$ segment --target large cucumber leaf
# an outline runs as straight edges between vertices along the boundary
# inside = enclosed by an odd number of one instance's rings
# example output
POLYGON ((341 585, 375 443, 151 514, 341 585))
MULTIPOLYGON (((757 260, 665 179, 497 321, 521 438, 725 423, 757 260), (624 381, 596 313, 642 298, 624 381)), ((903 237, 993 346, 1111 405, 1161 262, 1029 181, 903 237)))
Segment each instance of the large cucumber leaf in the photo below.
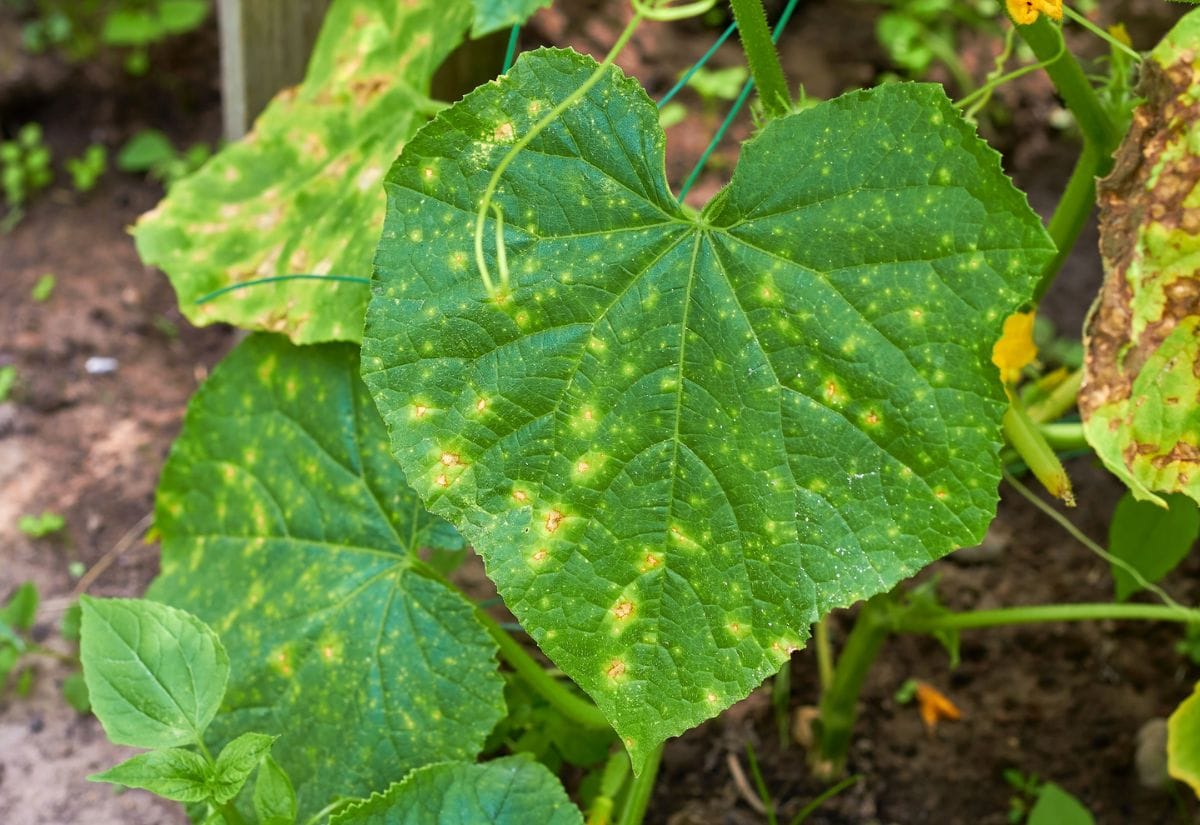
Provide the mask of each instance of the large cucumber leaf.
POLYGON ((1117 154, 1115 169, 1100 187, 1101 243, 1107 277, 1085 331, 1085 380, 1078 399, 1088 440, 1110 470, 1128 485, 1135 497, 1167 506, 1160 493, 1183 493, 1200 503, 1200 103, 1200 11, 1188 13, 1142 64, 1144 104, 1136 110, 1132 128, 1117 154))
POLYGON ((558 779, 544 766, 526 754, 494 760, 484 764, 444 763, 426 766, 411 773, 402 781, 333 819, 331 825, 482 825, 583 825, 582 815, 568 797, 558 779))
POLYGON ((356 347, 336 344, 298 348, 274 335, 251 336, 221 364, 191 402, 183 431, 164 467, 155 520, 163 539, 163 572, 149 595, 194 613, 217 630, 234 664, 223 706, 209 733, 218 744, 248 729, 279 736, 276 757, 295 784, 302 821, 338 796, 362 796, 385 786, 402 772, 435 761, 475 757, 504 708, 494 645, 463 597, 412 569, 411 555, 440 521, 426 513, 388 452, 383 424, 359 377, 356 347))
POLYGON ((654 106, 636 82, 613 70, 514 159, 500 185, 512 297, 493 301, 482 286, 472 258, 472 221, 489 176, 516 139, 592 73, 596 62, 568 51, 543 51, 523 56, 510 75, 473 93, 418 132, 388 176, 389 205, 364 340, 363 370, 409 480, 433 510, 456 523, 481 552, 504 598, 545 652, 592 696, 622 735, 638 767, 655 744, 719 712, 780 667, 822 613, 885 590, 955 547, 978 542, 995 510, 1003 394, 988 357, 1005 316, 1025 300, 1052 247, 1036 216, 1002 173, 998 159, 934 85, 898 84, 855 93, 774 122, 746 146, 732 183, 697 216, 678 206, 664 179, 664 138, 654 106))
POLYGON ((392 160, 431 111, 430 86, 434 71, 461 40, 472 17, 472 0, 335 0, 330 7, 302 85, 277 95, 246 138, 224 149, 197 173, 174 186, 161 204, 139 220, 134 232, 141 259, 166 271, 176 291, 182 313, 197 326, 217 322, 287 334, 296 343, 360 339, 363 314, 370 291, 366 285, 343 281, 295 280, 270 282, 228 292, 199 305, 197 300, 218 290, 247 281, 292 274, 370 277, 372 255, 380 233, 385 202, 381 181, 392 160))

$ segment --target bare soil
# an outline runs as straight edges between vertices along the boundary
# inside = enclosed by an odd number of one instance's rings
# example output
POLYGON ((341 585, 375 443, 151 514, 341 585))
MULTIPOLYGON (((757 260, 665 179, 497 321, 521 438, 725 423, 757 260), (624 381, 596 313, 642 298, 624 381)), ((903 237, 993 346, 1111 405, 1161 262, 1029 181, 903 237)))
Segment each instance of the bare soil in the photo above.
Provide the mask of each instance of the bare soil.
MULTIPOLYGON (((140 265, 125 227, 162 195, 157 184, 111 171, 94 192, 81 197, 60 186, 41 196, 11 235, 0 235, 0 365, 15 364, 20 380, 11 400, 0 405, 0 599, 24 580, 35 580, 46 599, 35 634, 60 650, 57 622, 80 582, 69 573, 71 562, 103 566, 89 593, 137 596, 157 572, 156 548, 142 543, 158 472, 192 391, 234 340, 228 328, 194 329, 180 317, 166 278, 140 265), (61 512, 68 524, 60 535, 32 541, 15 528, 21 514, 61 512), (29 290, 47 272, 56 275, 57 287, 47 303, 33 302, 29 290), (83 366, 92 355, 118 359, 115 373, 91 376, 83 366)), ((925 636, 890 639, 865 687, 849 769, 863 778, 807 820, 818 825, 877 823, 1005 824, 1011 790, 1000 775, 1010 767, 1055 781, 1080 797, 1103 825, 1192 821, 1190 793, 1142 789, 1134 769, 1135 736, 1145 721, 1164 716, 1189 693, 1200 672, 1173 650, 1181 631, 1173 627, 1095 623, 974 631, 962 636, 962 664, 952 671, 942 647, 925 636), (914 707, 897 705, 892 694, 910 676, 944 690, 964 713, 927 734, 914 707)), ((15 19, 0 10, 0 130, 9 133, 28 120, 41 122, 57 159, 77 155, 94 140, 114 151, 140 127, 162 128, 183 144, 216 141, 220 127, 213 25, 155 51, 151 77, 131 80, 110 60, 75 68, 47 58, 13 60, 15 19)), ((0 696, 0 822, 4 825, 168 825, 187 821, 178 807, 137 792, 117 794, 84 778, 128 755, 107 743, 96 720, 72 711, 58 693, 70 665, 44 658, 31 697, 0 696)), ((810 777, 802 747, 778 739, 768 687, 724 714, 669 744, 647 823, 763 823, 747 784, 746 742, 752 742, 783 822, 828 785, 810 777)), ((988 550, 968 561, 954 555, 928 569, 951 606, 965 608, 1111 599, 1108 569, 1029 504, 1006 489, 988 550)), ((887 64, 874 41, 875 6, 812 0, 801 5, 784 41, 785 68, 814 96, 827 97, 874 79, 887 64)), ((1073 137, 1048 126, 1058 105, 1047 82, 1034 74, 999 94, 1010 118, 983 126, 1039 212, 1050 213, 1073 162, 1073 137)), ((721 28, 693 22, 645 27, 620 62, 658 96, 709 46, 721 28)), ((550 42, 602 54, 626 18, 625 3, 575 0, 543 14, 523 35, 523 49, 550 42)), ((1076 334, 1101 281, 1093 227, 1044 304, 1065 334, 1076 334)), ((668 175, 678 186, 703 150, 728 105, 709 107, 687 90, 688 119, 668 132, 668 175)), ((1082 505, 1071 518, 1101 543, 1120 488, 1085 459, 1071 465, 1082 505)), ((1156 0, 1111 3, 1111 12, 1129 22, 1138 46, 1151 43, 1182 11, 1156 0)), ((701 204, 724 183, 753 124, 743 116, 701 178, 690 199, 701 204)), ((818 699, 812 652, 794 658, 789 713, 800 712, 818 699)), ((1200 598, 1195 558, 1165 582, 1182 602, 1200 598)), ((992 42, 979 37, 965 42, 964 57, 972 67, 990 65, 992 42)), ((717 67, 741 61, 735 38, 716 55, 717 67)), ((835 646, 850 628, 852 610, 833 622, 835 646)))

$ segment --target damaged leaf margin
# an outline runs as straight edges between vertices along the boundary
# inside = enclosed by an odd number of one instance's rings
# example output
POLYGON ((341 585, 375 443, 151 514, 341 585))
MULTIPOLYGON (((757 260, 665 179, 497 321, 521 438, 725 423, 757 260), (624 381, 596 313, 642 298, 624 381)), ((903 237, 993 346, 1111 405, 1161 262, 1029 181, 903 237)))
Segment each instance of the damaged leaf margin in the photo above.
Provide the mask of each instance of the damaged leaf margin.
POLYGON ((1140 93, 1147 101, 1136 110, 1131 131, 1117 153, 1114 171, 1100 184, 1101 248, 1108 276, 1085 328, 1085 380, 1078 400, 1088 440, 1111 471, 1123 480, 1138 499, 1164 503, 1158 493, 1182 492, 1200 503, 1200 78, 1200 12, 1193 12, 1182 20, 1145 62, 1140 93))

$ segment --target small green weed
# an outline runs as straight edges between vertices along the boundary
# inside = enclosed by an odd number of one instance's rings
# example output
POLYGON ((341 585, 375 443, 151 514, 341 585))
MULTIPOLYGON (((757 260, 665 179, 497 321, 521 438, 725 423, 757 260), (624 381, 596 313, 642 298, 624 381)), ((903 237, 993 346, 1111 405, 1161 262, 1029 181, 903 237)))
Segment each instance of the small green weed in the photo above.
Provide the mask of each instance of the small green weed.
POLYGON ((137 133, 125 145, 117 156, 116 163, 119 169, 126 172, 147 174, 153 179, 161 181, 168 190, 175 182, 197 170, 211 155, 210 149, 203 144, 196 144, 181 152, 176 149, 168 137, 158 130, 148 129, 137 133))
POLYGON ((30 293, 31 297, 35 302, 44 303, 50 299, 56 286, 56 278, 53 274, 47 273, 41 276, 35 284, 30 293))
POLYGON ((65 525, 65 519, 60 515, 52 512, 46 511, 38 515, 30 515, 22 516, 18 522, 18 529, 26 535, 32 538, 42 538, 61 531, 65 525))
POLYGON ((0 182, 8 215, 0 221, 0 231, 8 231, 19 222, 24 213, 24 208, 32 196, 49 186, 53 179, 50 149, 44 144, 42 128, 38 123, 29 123, 20 129, 15 140, 0 143, 0 182))
POLYGON ((11 365, 0 367, 0 403, 7 401, 16 382, 17 375, 16 368, 11 365))
POLYGON ((104 146, 99 144, 91 144, 80 157, 68 159, 65 164, 67 170, 71 176, 73 186, 77 192, 84 193, 90 192, 96 185, 107 169, 107 152, 104 146))

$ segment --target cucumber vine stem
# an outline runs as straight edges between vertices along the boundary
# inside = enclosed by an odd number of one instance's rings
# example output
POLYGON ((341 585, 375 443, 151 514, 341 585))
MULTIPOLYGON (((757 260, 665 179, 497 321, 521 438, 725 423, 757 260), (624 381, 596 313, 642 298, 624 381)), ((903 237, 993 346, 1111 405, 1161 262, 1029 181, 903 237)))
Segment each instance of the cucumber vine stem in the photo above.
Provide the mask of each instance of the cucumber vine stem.
POLYGON ((640 825, 644 818, 652 794, 661 760, 664 745, 660 743, 648 756, 642 772, 634 777, 629 789, 618 825, 640 825))
MULTIPOLYGON (((603 730, 611 727, 603 713, 588 700, 574 693, 560 683, 541 666, 507 630, 480 605, 475 605, 474 615, 496 643, 502 657, 526 683, 552 706, 573 722, 587 728, 603 730)), ((414 555, 409 563, 423 575, 462 594, 455 584, 424 561, 414 555)))
POLYGON ((761 0, 731 0, 731 4, 748 63, 762 102, 764 115, 769 119, 780 117, 790 112, 792 104, 785 76, 771 34, 761 0))
POLYGON ((608 720, 593 704, 572 692, 548 673, 500 624, 483 609, 477 608, 474 613, 496 643, 503 658, 527 684, 553 707, 576 724, 593 729, 606 729, 610 727, 608 720))
POLYGON ((1016 26, 1018 31, 1040 61, 1063 101, 1074 116, 1084 138, 1084 147, 1065 191, 1048 225, 1048 231, 1057 248, 1057 253, 1044 268, 1035 287, 1035 302, 1041 299, 1060 270, 1088 219, 1095 204, 1096 178, 1108 173, 1113 165, 1112 156, 1121 138, 1117 128, 1073 54, 1066 47, 1061 29, 1042 15, 1033 24, 1016 26))

